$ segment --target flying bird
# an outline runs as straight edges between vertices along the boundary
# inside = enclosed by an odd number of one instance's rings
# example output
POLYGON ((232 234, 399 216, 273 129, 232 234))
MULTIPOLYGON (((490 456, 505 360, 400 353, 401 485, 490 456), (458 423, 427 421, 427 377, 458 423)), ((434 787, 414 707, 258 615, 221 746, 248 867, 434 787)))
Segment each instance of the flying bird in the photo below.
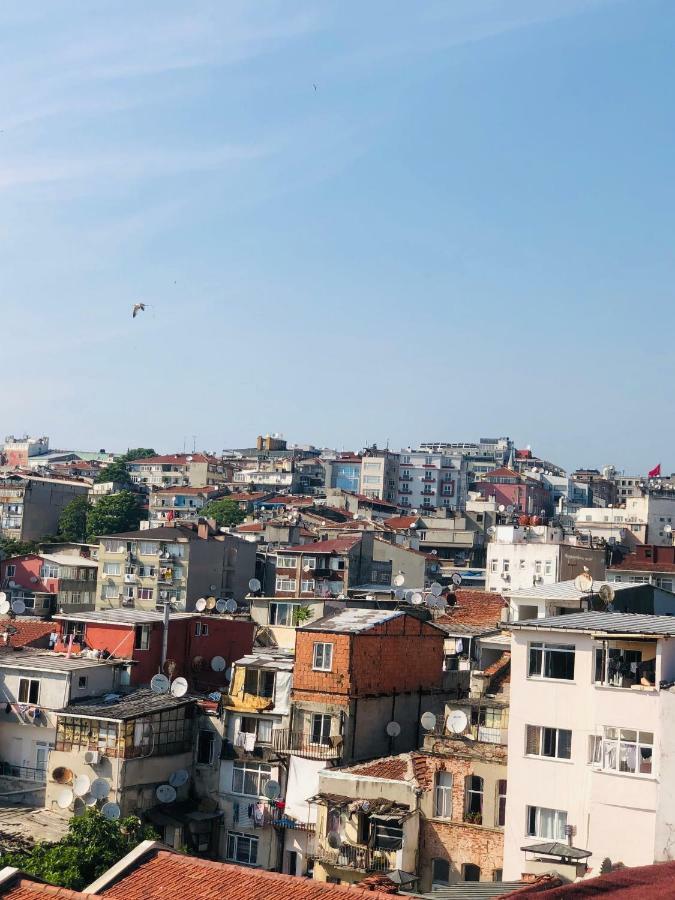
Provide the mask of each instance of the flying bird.
POLYGON ((145 311, 146 304, 142 303, 134 303, 132 311, 132 317, 135 318, 140 311, 145 311))
POLYGON ((317 84, 315 83, 314 82, 313 87, 316 93, 317 89, 317 84))

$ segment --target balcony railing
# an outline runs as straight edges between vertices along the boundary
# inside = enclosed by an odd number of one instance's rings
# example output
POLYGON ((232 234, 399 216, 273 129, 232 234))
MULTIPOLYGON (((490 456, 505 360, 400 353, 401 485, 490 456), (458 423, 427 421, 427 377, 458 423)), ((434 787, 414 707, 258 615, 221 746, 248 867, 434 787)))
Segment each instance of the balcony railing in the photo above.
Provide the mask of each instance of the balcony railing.
POLYGON ((348 868, 359 871, 368 872, 388 872, 396 867, 396 852, 373 849, 366 846, 354 845, 345 843, 338 849, 334 849, 326 844, 320 842, 315 850, 314 857, 321 862, 337 867, 348 868))
POLYGON ((307 758, 322 760, 329 759, 339 759, 342 752, 342 739, 340 735, 329 738, 327 742, 316 742, 312 741, 311 735, 301 732, 290 731, 286 729, 280 729, 273 732, 273 747, 278 752, 289 753, 307 758))
POLYGON ((42 783, 46 782, 46 769, 14 765, 6 762, 0 762, 0 776, 5 777, 9 777, 42 783))

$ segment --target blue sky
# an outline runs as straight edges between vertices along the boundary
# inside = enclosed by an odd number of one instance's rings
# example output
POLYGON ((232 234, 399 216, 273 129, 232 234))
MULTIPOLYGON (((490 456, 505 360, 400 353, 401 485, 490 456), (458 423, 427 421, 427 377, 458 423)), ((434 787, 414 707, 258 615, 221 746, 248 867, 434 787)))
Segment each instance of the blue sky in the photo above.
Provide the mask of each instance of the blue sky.
POLYGON ((246 444, 259 432, 282 431, 291 440, 357 448, 368 440, 397 447, 425 439, 458 440, 505 434, 568 467, 609 463, 640 472, 660 461, 670 471, 675 424, 668 414, 675 358, 667 349, 674 324, 675 110, 673 104, 675 5, 667 0, 368 0, 193 2, 175 0, 3 3, 0 16, 0 288, 4 355, 0 431, 49 433, 55 446, 122 449, 133 444, 180 450, 185 436, 207 450, 246 444), (131 304, 140 299, 151 306, 132 321, 131 304))

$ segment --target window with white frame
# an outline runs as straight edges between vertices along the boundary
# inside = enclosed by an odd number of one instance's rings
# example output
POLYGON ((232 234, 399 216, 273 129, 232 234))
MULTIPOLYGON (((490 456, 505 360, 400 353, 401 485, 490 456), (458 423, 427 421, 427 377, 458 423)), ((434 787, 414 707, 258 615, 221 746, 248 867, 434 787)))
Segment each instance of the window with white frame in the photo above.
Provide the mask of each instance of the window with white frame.
POLYGON ((286 556, 278 555, 276 562, 276 568, 296 568, 297 560, 296 556, 286 556))
POLYGON ((140 546, 140 554, 146 556, 153 556, 159 554, 159 543, 153 542, 141 541, 140 546))
POLYGON ((572 734, 571 730, 533 725, 526 725, 526 754, 532 756, 538 756, 550 758, 571 759, 571 746, 572 734))
POLYGON ((303 557, 303 567, 312 570, 317 568, 317 562, 316 557, 303 557))
POLYGON ((20 678, 19 683, 18 703, 25 703, 36 704, 39 702, 40 686, 40 682, 38 679, 20 678))
POLYGON ((550 560, 546 560, 545 563, 544 567, 544 571, 545 575, 551 575, 552 573, 552 561, 550 560))
POLYGON ((147 600, 145 601, 153 600, 154 596, 154 590, 151 588, 140 588, 138 591, 138 599, 141 600, 147 600))
POLYGON ((615 772, 631 775, 651 775, 653 771, 653 751, 654 733, 622 728, 605 726, 600 735, 590 735, 589 761, 593 767, 609 772, 615 772))
POLYGON ((435 818, 451 819, 452 815, 452 790, 453 782, 452 773, 448 772, 441 771, 437 772, 434 801, 434 814, 435 818))
POLYGON ((306 580, 302 580, 301 585, 301 592, 308 593, 312 593, 315 591, 316 583, 314 579, 308 579, 306 580))
POLYGON ((510 570, 510 560, 506 559, 502 559, 502 572, 507 574, 510 570))
POLYGON ((257 797, 263 794, 265 786, 271 777, 271 768, 269 765, 247 762, 236 762, 233 764, 232 787, 232 793, 257 797))
POLYGON ((331 726, 331 716, 326 714, 317 713, 312 715, 311 722, 311 743, 325 745, 330 744, 331 726))
POLYGON ((103 542, 105 551, 107 552, 120 553, 125 551, 125 547, 119 539, 111 538, 113 539, 105 539, 103 542))
POLYGON ((528 677, 537 677, 560 680, 573 680, 574 676, 575 656, 575 645, 556 644, 539 642, 534 642, 529 644, 528 677))
POLYGON ((44 579, 45 578, 59 578, 59 569, 58 565, 47 563, 43 563, 40 569, 40 577, 44 579))
POLYGON ((103 568, 103 575, 117 576, 121 575, 121 564, 114 562, 105 562, 103 568))
POLYGON ((324 642, 315 642, 313 646, 313 669, 323 671, 332 671, 332 666, 333 644, 324 642))
POLYGON ((269 624, 280 626, 292 626, 296 624, 295 618, 297 610, 301 604, 291 603, 274 602, 269 604, 269 624))
POLYGON ((282 592, 292 592, 296 591, 297 585, 297 580, 280 576, 277 576, 275 583, 275 590, 282 592))
POLYGON ((498 560, 494 559, 490 561, 490 569, 491 573, 497 573, 498 569, 498 560))
POLYGON ((227 838, 227 860, 240 864, 253 866, 257 864, 258 850, 258 845, 259 841, 258 837, 236 832, 229 831, 227 838))
POLYGON ((553 809, 535 806, 527 806, 527 836, 556 841, 564 840, 566 836, 567 812, 553 809))
POLYGON ((109 600, 116 599, 118 595, 118 587, 115 585, 103 585, 101 593, 102 599, 109 600))
POLYGON ((536 560, 535 563, 535 574, 539 576, 542 572, 542 561, 540 560, 536 560))

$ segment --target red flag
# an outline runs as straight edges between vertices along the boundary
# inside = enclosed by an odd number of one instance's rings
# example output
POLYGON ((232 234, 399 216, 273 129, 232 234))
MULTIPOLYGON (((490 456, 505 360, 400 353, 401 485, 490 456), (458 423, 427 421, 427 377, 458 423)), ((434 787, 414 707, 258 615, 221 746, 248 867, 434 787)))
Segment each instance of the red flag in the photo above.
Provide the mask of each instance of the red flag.
POLYGON ((648 472, 648 478, 653 478, 660 477, 661 475, 661 467, 660 462, 657 466, 648 472))

